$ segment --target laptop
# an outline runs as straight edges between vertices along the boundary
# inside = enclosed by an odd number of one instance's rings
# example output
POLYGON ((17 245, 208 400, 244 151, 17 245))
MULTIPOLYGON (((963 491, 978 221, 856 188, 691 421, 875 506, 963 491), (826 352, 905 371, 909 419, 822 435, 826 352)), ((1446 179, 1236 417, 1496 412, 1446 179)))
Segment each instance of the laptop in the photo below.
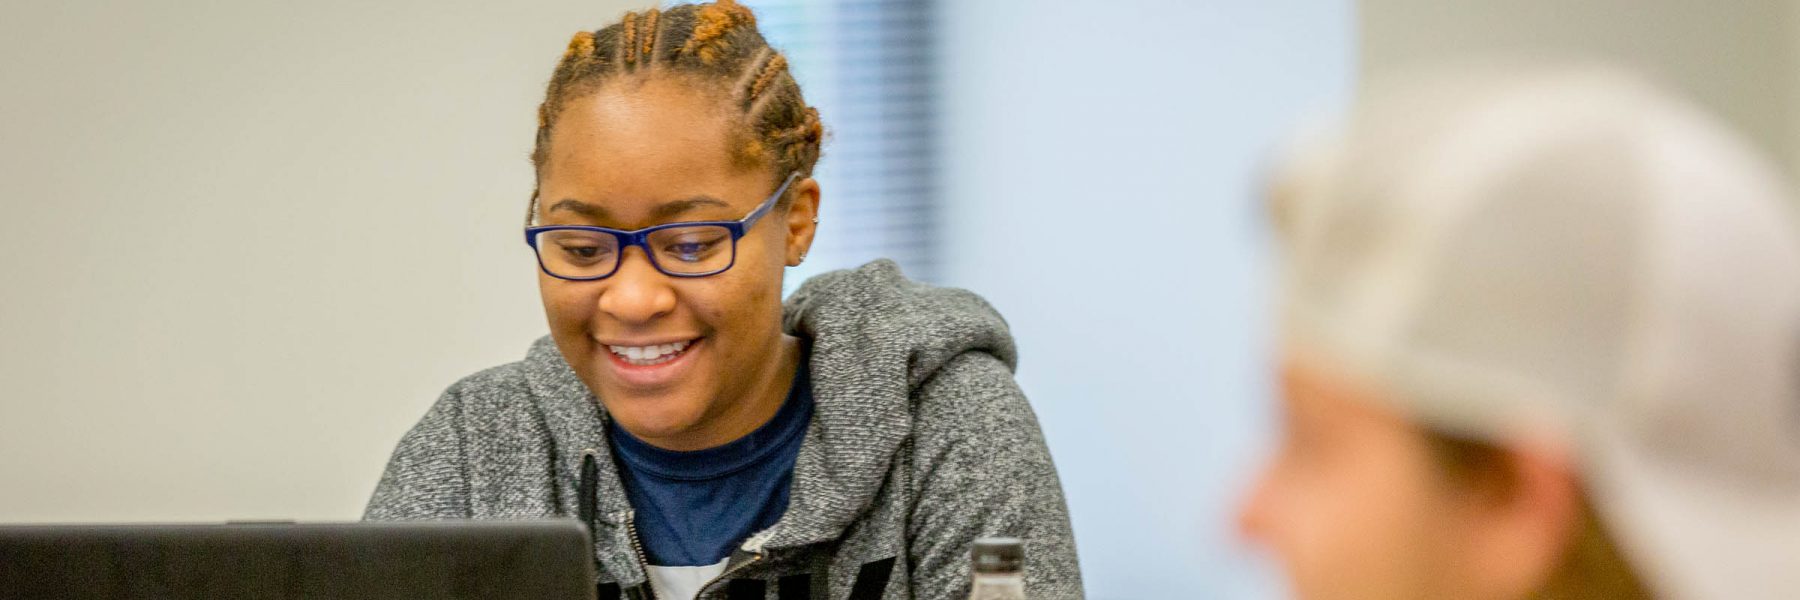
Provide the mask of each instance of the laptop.
POLYGON ((594 599, 594 559, 587 531, 575 519, 531 521, 444 521, 389 523, 250 523, 171 525, 0 525, 0 599, 283 599, 486 599, 495 598, 594 599))

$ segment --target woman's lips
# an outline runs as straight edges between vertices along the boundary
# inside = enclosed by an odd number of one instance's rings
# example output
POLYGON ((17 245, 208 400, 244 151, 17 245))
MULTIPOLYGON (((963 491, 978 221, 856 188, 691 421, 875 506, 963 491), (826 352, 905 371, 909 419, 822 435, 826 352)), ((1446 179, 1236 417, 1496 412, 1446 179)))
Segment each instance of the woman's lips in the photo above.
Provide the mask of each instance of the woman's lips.
POLYGON ((675 381, 692 361, 692 357, 704 343, 705 337, 691 340, 642 345, 598 344, 598 350, 606 355, 612 372, 620 382, 630 387, 647 388, 664 387, 675 381))
POLYGON ((691 344, 692 340, 685 340, 677 342, 643 346, 610 345, 606 347, 615 355, 622 358, 631 365, 638 366, 650 366, 673 360, 691 344))

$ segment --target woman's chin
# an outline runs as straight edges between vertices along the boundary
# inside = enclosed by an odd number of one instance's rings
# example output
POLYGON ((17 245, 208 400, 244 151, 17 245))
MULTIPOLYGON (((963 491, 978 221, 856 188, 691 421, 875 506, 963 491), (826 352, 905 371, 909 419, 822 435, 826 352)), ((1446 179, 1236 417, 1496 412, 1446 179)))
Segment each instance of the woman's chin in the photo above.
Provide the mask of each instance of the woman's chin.
POLYGON ((609 403, 608 410, 614 421, 633 436, 641 440, 662 447, 670 441, 691 436, 699 417, 686 411, 633 410, 640 407, 614 407, 609 403))

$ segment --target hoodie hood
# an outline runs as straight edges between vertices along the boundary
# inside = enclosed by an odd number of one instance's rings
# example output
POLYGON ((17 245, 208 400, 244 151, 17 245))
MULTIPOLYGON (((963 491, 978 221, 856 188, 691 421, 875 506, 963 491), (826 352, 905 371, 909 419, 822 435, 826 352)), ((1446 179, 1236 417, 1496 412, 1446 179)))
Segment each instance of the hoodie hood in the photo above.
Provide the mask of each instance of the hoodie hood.
POLYGON ((785 330, 810 342, 816 412, 796 465, 788 517, 780 524, 770 545, 795 545, 833 539, 861 513, 880 488, 892 457, 911 432, 913 392, 953 359, 970 351, 994 355, 1011 369, 1016 367, 1016 350, 1005 321, 985 300, 965 290, 934 287, 907 280, 892 261, 879 260, 854 270, 835 271, 809 279, 787 302, 784 320, 785 330))

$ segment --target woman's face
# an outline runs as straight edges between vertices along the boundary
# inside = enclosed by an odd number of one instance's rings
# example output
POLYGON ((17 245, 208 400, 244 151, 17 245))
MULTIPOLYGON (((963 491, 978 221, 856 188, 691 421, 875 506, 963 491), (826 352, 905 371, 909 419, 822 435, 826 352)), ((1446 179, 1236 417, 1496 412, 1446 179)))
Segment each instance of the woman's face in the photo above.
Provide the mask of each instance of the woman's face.
MULTIPOLYGON (((789 186, 790 210, 769 212, 737 242, 735 264, 725 272, 701 278, 678 278, 659 273, 640 248, 626 248, 616 273, 598 281, 567 281, 539 272, 540 290, 553 337, 564 357, 620 426, 648 442, 672 449, 697 449, 725 443, 760 424, 750 399, 764 392, 779 366, 784 336, 780 328, 783 267, 797 263, 811 241, 819 187, 808 178, 789 186), (647 354, 675 352, 646 360, 647 354)), ((740 220, 772 193, 786 173, 775 174, 765 161, 745 160, 741 150, 748 141, 737 133, 735 116, 712 94, 670 78, 616 80, 566 104, 552 130, 548 155, 540 173, 537 219, 542 225, 586 225, 631 230, 672 222, 740 220)))

